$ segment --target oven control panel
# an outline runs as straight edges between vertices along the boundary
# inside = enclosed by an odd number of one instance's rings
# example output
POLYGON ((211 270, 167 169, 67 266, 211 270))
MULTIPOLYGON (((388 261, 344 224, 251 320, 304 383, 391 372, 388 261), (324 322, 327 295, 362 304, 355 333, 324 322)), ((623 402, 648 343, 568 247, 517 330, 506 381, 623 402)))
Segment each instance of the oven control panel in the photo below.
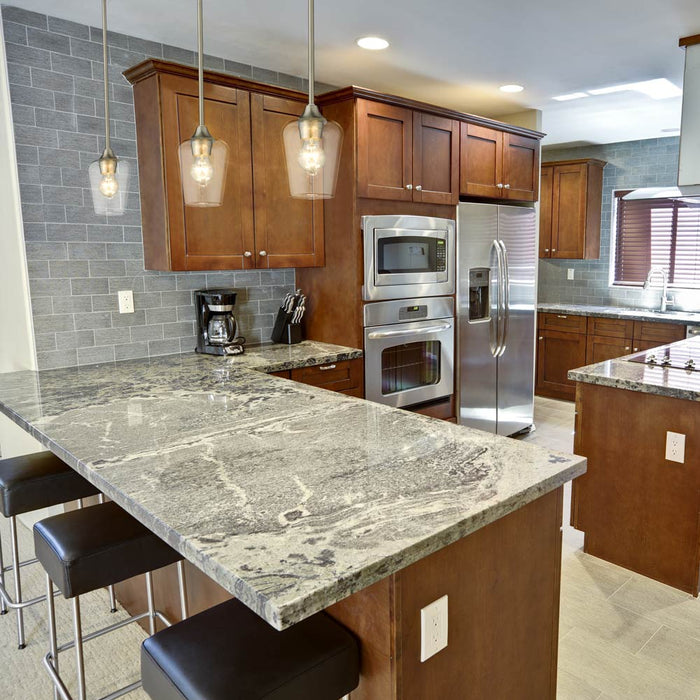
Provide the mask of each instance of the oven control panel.
POLYGON ((424 304, 405 306, 399 308, 398 320, 402 321, 405 320, 421 320, 427 318, 428 312, 428 307, 424 304))

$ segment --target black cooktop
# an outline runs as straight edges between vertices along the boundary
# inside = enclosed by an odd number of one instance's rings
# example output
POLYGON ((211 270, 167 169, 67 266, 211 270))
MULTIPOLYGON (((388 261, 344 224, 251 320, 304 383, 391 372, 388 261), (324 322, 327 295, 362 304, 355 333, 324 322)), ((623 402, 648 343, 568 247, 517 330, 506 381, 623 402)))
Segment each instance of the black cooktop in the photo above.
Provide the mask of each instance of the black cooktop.
POLYGON ((696 372, 700 371, 700 346, 692 346, 687 344, 680 347, 675 347, 671 345, 665 345, 635 354, 628 358, 629 361, 633 362, 642 363, 651 366, 680 369, 696 372))

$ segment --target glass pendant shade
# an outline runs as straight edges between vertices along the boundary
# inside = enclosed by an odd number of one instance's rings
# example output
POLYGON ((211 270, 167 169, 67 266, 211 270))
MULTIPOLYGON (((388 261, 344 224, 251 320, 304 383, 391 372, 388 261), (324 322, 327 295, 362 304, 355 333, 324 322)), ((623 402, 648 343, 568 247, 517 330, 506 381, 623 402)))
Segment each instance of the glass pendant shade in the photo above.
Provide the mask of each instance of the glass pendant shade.
POLYGON ((306 134, 307 138, 302 138, 301 134, 304 129, 300 125, 301 120, 288 123, 283 132, 283 136, 290 193, 293 198, 314 199, 326 199, 334 196, 337 179, 343 135, 342 129, 336 122, 325 122, 320 130, 320 138, 316 135, 310 136, 306 134))
POLYGON ((122 215, 127 207, 128 191, 130 169, 129 164, 112 156, 103 157, 89 165, 88 171, 94 210, 96 215, 113 216, 122 215))
POLYGON ((229 146, 223 140, 215 140, 211 137, 199 138, 196 134, 192 138, 180 144, 179 151, 180 168, 185 206, 204 207, 210 207, 221 206, 223 202, 229 153, 229 146))

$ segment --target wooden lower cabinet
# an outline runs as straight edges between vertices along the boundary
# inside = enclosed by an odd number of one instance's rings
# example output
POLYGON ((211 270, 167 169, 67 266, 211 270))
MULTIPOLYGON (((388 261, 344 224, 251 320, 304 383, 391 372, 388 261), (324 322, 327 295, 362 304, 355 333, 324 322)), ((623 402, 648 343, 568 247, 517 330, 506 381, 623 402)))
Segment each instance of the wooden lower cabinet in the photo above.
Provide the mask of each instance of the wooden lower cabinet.
POLYGON ((632 339, 587 335, 586 364, 591 364, 623 356, 633 352, 632 339))
POLYGON ((586 334, 552 330, 542 328, 538 331, 537 354, 536 383, 535 391, 537 395, 566 400, 575 400, 575 383, 567 378, 568 371, 586 364, 586 334))
POLYGON ((330 363, 270 373, 271 375, 304 383, 359 398, 364 398, 364 362, 362 358, 340 361, 330 363))

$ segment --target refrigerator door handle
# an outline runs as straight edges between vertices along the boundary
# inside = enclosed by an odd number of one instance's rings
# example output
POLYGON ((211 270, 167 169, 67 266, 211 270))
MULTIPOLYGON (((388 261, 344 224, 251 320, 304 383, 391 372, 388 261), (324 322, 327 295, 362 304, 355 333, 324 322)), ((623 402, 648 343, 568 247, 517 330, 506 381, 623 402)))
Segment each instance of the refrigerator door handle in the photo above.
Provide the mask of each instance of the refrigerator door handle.
POLYGON ((507 340, 510 310, 510 292, 508 256, 506 247, 503 241, 499 240, 502 258, 503 276, 503 329, 499 353, 499 357, 504 354, 507 346, 507 340))
POLYGON ((499 357, 501 342, 501 317, 502 295, 502 267, 501 252, 498 240, 494 239, 491 248, 491 253, 495 253, 496 275, 496 285, 490 286, 496 293, 495 303, 491 303, 491 307, 496 313, 492 313, 490 322, 491 328, 491 338, 490 347, 493 357, 499 357))

